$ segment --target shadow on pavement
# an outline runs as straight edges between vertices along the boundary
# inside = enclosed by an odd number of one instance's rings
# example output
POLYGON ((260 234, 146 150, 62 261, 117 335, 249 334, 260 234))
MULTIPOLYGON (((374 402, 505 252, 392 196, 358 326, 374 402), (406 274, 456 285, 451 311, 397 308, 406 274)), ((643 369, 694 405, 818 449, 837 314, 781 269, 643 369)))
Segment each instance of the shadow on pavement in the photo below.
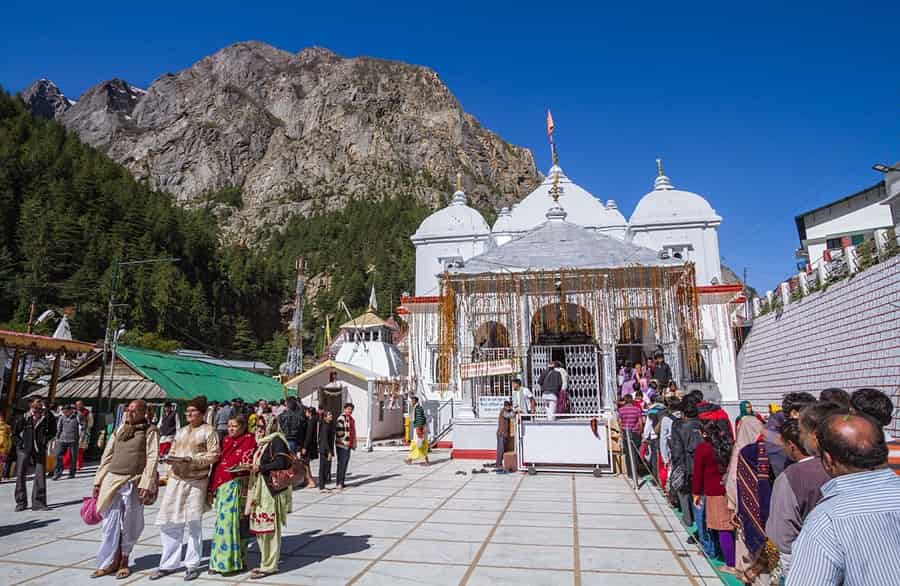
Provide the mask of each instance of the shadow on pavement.
POLYGON ((306 534, 283 537, 282 546, 282 552, 294 550, 299 547, 301 548, 289 556, 282 554, 279 566, 279 572, 287 572, 305 567, 332 557, 352 554, 364 551, 370 548, 369 540, 372 535, 348 535, 343 532, 322 534, 305 545, 303 543, 310 536, 306 534))
POLYGON ((161 558, 161 554, 150 554, 152 555, 147 555, 137 558, 131 559, 131 566, 132 572, 146 571, 154 569, 158 567, 161 558))
POLYGON ((357 481, 351 482, 347 482, 345 486, 348 488, 353 487, 363 486, 363 485, 376 483, 385 480, 400 476, 400 474, 388 474, 386 475, 370 476, 357 481))
POLYGON ((67 501, 59 503, 54 503, 47 505, 50 510, 60 508, 67 506, 79 504, 83 503, 83 499, 77 499, 75 500, 67 501))
POLYGON ((0 526, 0 537, 4 537, 16 533, 43 528, 58 521, 58 519, 49 519, 45 520, 31 520, 21 523, 9 525, 4 525, 0 526))

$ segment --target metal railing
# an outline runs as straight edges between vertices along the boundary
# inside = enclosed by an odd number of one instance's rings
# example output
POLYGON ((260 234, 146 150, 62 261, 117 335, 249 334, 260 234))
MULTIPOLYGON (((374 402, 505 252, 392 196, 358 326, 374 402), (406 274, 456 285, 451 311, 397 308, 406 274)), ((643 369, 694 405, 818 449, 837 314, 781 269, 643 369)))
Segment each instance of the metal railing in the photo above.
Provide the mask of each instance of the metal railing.
POLYGON ((431 448, 435 447, 438 442, 449 433, 452 428, 455 414, 454 399, 450 399, 443 401, 427 401, 425 406, 426 412, 428 435, 431 448))
POLYGON ((777 311, 785 305, 798 301, 809 294, 825 288, 854 274, 886 261, 900 253, 900 243, 895 229, 875 231, 873 236, 856 245, 846 243, 841 249, 827 249, 820 258, 809 260, 807 269, 787 279, 778 285, 775 291, 768 291, 765 298, 753 301, 752 312, 754 317, 777 311))

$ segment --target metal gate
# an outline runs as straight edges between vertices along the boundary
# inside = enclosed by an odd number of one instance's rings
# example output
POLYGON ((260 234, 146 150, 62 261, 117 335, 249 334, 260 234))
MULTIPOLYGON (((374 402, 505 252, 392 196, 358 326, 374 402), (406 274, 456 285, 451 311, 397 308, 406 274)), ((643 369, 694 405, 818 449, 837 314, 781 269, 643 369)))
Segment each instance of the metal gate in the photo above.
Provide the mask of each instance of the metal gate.
MULTIPOLYGON (((535 387, 540 376, 546 369, 554 354, 562 354, 563 366, 568 374, 568 412, 574 414, 596 414, 602 406, 602 391, 603 383, 599 349, 595 344, 582 345, 532 346, 529 351, 531 386, 535 387)), ((543 406, 540 404, 539 411, 543 412, 543 406)))

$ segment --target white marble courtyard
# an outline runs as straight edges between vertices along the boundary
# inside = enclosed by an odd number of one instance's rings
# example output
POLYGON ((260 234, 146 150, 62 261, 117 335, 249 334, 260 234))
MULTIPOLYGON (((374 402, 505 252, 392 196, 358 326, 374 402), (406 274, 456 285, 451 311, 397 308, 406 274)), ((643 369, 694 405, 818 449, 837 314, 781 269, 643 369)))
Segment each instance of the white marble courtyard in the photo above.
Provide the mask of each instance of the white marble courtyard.
MULTIPOLYGON (((297 491, 283 543, 281 573, 259 583, 291 585, 527 585, 638 585, 643 586, 721 584, 694 545, 685 545, 686 534, 655 490, 645 487, 637 496, 623 479, 577 475, 472 474, 474 461, 449 461, 447 452, 436 452, 432 467, 404 466, 402 452, 354 453, 347 490, 343 494, 297 491)), ((99 539, 99 528, 84 525, 78 513, 82 497, 90 493, 91 475, 86 472, 73 480, 48 481, 48 503, 52 511, 14 513, 13 482, 5 481, 0 487, 0 585, 144 584, 159 558, 160 548, 154 508, 147 510, 147 527, 133 557, 134 574, 127 580, 89 579, 99 539)), ((193 584, 251 583, 248 573, 227 578, 205 574, 193 584)), ((182 584, 180 573, 154 584, 182 584)), ((211 528, 214 519, 210 514, 204 526, 211 528)))

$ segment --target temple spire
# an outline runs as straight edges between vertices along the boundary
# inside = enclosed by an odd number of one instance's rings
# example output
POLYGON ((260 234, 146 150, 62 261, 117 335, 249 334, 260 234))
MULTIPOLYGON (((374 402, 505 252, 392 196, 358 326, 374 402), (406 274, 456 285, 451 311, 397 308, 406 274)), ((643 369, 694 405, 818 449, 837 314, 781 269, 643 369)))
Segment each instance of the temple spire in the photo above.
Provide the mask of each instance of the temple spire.
POLYGON ((467 199, 464 191, 462 185, 462 173, 458 172, 456 175, 456 190, 451 200, 451 204, 459 204, 463 205, 467 204, 467 199))
POLYGON ((669 190, 674 189, 672 185, 669 178, 664 173, 661 159, 657 157, 656 161, 657 169, 657 176, 654 182, 654 190, 669 190))

